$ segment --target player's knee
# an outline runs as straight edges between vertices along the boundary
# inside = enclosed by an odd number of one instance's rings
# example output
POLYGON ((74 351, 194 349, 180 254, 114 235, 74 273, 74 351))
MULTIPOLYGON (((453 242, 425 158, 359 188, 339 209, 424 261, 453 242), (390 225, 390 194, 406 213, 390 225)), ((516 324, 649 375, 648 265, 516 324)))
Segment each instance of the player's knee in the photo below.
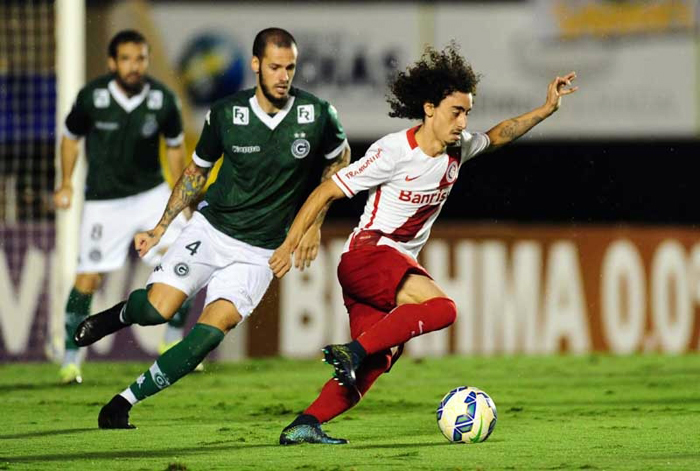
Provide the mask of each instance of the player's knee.
POLYGON ((99 273, 83 273, 76 276, 75 285, 75 289, 82 294, 90 295, 95 293, 99 288, 101 284, 102 280, 102 275, 99 273))
POLYGON ((168 320, 172 319, 186 300, 186 295, 182 292, 166 285, 156 283, 149 287, 147 294, 148 303, 164 318, 168 320))
POLYGON ((226 333, 236 327, 244 318, 238 311, 234 304, 230 301, 222 299, 218 299, 206 307, 199 319, 198 323, 209 325, 217 328, 226 333))
POLYGON ((455 302, 449 298, 444 297, 442 298, 435 298, 430 301, 432 305, 433 310, 438 313, 445 327, 453 324, 457 317, 457 308, 455 302))
POLYGON ((153 295, 149 292, 147 296, 148 303, 164 318, 169 321, 174 316, 178 309, 173 309, 168 300, 163 298, 156 295, 153 295))

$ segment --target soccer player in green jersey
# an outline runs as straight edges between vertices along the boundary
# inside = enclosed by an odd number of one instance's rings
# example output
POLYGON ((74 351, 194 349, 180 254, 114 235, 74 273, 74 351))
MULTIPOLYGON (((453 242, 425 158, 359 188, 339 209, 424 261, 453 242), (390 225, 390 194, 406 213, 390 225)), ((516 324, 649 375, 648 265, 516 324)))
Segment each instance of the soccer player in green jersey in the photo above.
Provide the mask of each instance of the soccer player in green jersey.
MULTIPOLYGON (((159 138, 164 136, 167 147, 167 159, 172 176, 180 176, 185 163, 184 140, 179 103, 173 92, 159 82, 146 75, 149 61, 149 49, 145 37, 136 31, 126 30, 114 35, 108 47, 108 66, 111 73, 94 79, 81 89, 73 107, 66 119, 64 135, 60 145, 62 182, 54 195, 55 206, 59 209, 70 208, 73 192, 71 179, 79 152, 80 138, 85 136, 88 166, 84 205, 80 233, 80 245, 77 275, 66 305, 65 322, 65 353, 60 375, 62 383, 82 383, 78 345, 73 340, 76 327, 89 313, 93 293, 99 288, 104 273, 117 270, 123 266, 131 239, 138 232, 149 228, 162 212, 171 193, 163 177, 159 156, 159 138)), ((173 241, 186 222, 182 215, 145 261, 155 267, 166 245, 173 241)), ((180 340, 187 304, 166 330, 166 341, 180 340)))
MULTIPOLYGON (((98 419, 99 428, 134 428, 129 422, 129 411, 134 404, 171 385, 189 372, 220 343, 226 333, 250 315, 260 301, 273 277, 268 261, 274 249, 282 243, 314 169, 324 168, 323 179, 328 178, 349 163, 350 153, 345 134, 334 109, 329 103, 291 86, 297 61, 297 45, 291 34, 279 28, 270 28, 259 32, 254 41, 251 66, 257 77, 256 88, 242 91, 216 102, 206 116, 202 133, 193 158, 176 184, 164 213, 156 227, 135 237, 136 248, 143 257, 159 241, 173 219, 202 193, 209 168, 222 157, 223 162, 216 180, 208 189, 198 210, 148 280, 149 288, 133 291, 126 301, 85 320, 77 329, 75 339, 79 345, 88 345, 129 324, 150 325, 163 323, 170 319, 185 300, 207 285, 205 308, 197 323, 183 340, 158 358, 148 370, 101 409, 98 419)), ((298 268, 306 267, 315 258, 320 240, 320 227, 325 214, 325 208, 303 236, 296 254, 295 263, 298 268)))

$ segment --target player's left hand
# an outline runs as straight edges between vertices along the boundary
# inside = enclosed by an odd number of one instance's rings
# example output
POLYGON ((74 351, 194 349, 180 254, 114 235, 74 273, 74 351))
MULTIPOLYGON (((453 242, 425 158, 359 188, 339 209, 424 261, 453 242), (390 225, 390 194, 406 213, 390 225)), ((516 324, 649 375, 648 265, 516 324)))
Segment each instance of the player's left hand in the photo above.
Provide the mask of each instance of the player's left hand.
POLYGON ((547 97, 545 106, 551 114, 558 110, 561 104, 561 97, 575 92, 579 89, 575 86, 571 86, 572 81, 576 79, 576 73, 573 71, 562 77, 556 77, 548 86, 547 97))
POLYGON ((294 266, 301 271, 309 267, 312 261, 317 257, 320 244, 321 236, 320 228, 314 224, 305 233, 295 251, 295 259, 294 266))
POLYGON ((290 248, 284 243, 275 250, 269 261, 269 265, 274 274, 278 278, 282 278, 291 268, 291 257, 292 253, 290 248))

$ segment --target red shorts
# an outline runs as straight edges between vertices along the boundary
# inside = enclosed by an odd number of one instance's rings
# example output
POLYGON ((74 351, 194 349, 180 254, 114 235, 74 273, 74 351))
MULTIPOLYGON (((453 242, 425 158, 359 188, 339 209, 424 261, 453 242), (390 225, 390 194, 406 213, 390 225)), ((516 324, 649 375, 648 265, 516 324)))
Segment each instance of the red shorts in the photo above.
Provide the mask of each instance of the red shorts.
POLYGON ((338 268, 338 277, 349 312, 352 314, 348 301, 353 304, 358 302, 387 313, 396 307, 396 293, 400 284, 407 274, 414 273, 420 274, 431 278, 427 271, 412 258, 389 246, 363 246, 351 250, 343 254, 338 268))
MULTIPOLYGON (((396 307, 396 293, 400 284, 407 274, 414 273, 419 274, 432 278, 427 271, 412 258, 389 246, 361 246, 343 254, 338 269, 338 276, 343 292, 344 301, 349 315, 351 338, 356 339, 363 333, 387 315, 390 311, 396 307)), ((400 356, 403 350, 403 344, 398 349, 392 356, 387 372, 391 369, 400 356)))

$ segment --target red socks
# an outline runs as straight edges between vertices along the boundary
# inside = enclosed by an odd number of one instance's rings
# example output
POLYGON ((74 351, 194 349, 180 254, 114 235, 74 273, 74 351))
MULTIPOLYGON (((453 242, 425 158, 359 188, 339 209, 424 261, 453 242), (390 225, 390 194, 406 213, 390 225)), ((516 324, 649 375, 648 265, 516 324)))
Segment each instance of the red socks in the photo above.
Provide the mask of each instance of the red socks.
POLYGON ((367 392, 378 377, 390 367, 392 358, 391 351, 386 351, 367 356, 356 373, 357 380, 354 389, 339 385, 338 381, 331 379, 324 386, 319 396, 303 413, 314 416, 321 424, 328 421, 348 410, 358 403, 363 395, 367 392))
POLYGON ((385 317, 360 335, 357 340, 369 355, 404 343, 416 336, 448 327, 455 321, 457 313, 455 302, 448 298, 434 298, 420 304, 405 304, 396 308, 385 317))
POLYGON ((448 327, 455 321, 457 312, 454 302, 448 298, 435 298, 420 304, 407 304, 399 306, 374 325, 370 327, 356 339, 366 351, 367 354, 356 373, 356 387, 352 388, 341 386, 333 378, 324 385, 319 397, 303 412, 316 418, 321 423, 326 422, 355 406, 380 375, 390 367, 392 358, 390 348, 404 343, 416 336, 448 327))

